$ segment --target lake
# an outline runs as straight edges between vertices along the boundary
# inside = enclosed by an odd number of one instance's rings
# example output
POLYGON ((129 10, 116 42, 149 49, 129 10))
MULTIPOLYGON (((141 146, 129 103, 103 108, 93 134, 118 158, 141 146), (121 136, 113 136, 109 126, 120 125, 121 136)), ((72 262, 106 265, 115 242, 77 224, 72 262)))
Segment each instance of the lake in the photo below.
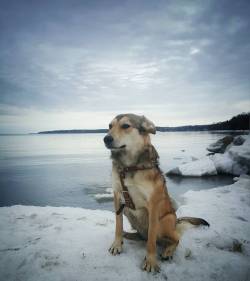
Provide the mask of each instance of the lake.
MULTIPOLYGON (((31 135, 0 135, 0 206, 8 206, 18 204, 44 206, 66 206, 113 210, 113 205, 111 201, 99 202, 95 199, 95 194, 104 193, 106 189, 111 187, 111 162, 109 158, 109 151, 103 146, 103 138, 105 134, 59 134, 49 135, 35 134, 31 135)), ((182 163, 195 160, 207 154, 206 146, 224 136, 224 133, 208 132, 157 132, 156 136, 152 136, 152 141, 159 153, 161 168, 164 172, 182 163)), ((183 179, 176 177, 167 178, 167 185, 170 195, 180 202, 182 194, 189 190, 198 190, 212 188, 232 183, 232 176, 218 176, 207 178, 189 178, 183 179)))

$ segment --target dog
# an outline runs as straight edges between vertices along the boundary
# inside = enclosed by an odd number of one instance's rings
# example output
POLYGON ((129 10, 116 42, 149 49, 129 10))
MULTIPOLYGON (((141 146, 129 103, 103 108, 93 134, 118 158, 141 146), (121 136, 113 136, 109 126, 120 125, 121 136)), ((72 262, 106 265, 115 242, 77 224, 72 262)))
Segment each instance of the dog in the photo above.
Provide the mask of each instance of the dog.
POLYGON ((166 245, 161 255, 162 259, 166 260, 171 258, 179 242, 181 234, 184 228, 185 224, 200 225, 205 225, 209 226, 208 222, 200 218, 185 217, 177 219, 175 209, 167 190, 165 178, 159 167, 159 156, 150 139, 150 134, 156 134, 156 128, 154 124, 144 116, 140 116, 133 114, 120 114, 113 119, 109 125, 108 133, 104 138, 105 146, 111 151, 112 167, 112 186, 114 194, 114 204, 116 216, 115 239, 108 251, 113 255, 122 253, 123 239, 123 211, 128 220, 139 236, 147 241, 147 252, 142 265, 142 269, 148 272, 159 272, 160 268, 157 261, 156 254, 156 244, 159 243, 166 245))

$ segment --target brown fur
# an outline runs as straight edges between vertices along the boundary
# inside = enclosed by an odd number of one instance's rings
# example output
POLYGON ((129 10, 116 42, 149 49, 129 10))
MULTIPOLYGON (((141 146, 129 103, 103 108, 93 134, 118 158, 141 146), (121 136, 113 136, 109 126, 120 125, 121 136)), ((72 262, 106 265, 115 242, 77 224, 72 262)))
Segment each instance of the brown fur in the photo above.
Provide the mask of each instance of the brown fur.
MULTIPOLYGON (((208 223, 204 220, 196 218, 181 218, 177 219, 171 200, 168 194, 165 179, 159 167, 159 156, 155 148, 151 145, 149 133, 155 133, 155 128, 152 122, 143 116, 139 116, 132 114, 120 114, 111 123, 108 135, 112 137, 113 141, 109 148, 111 149, 111 157, 113 164, 112 173, 112 177, 114 193, 114 200, 115 210, 118 211, 122 198, 122 189, 119 177, 119 170, 126 167, 142 165, 146 167, 150 167, 154 164, 155 168, 131 172, 127 173, 124 181, 129 191, 130 196, 135 204, 136 210, 131 210, 125 206, 124 213, 135 230, 137 230, 138 235, 147 241, 147 253, 142 268, 147 271, 159 271, 159 267, 156 258, 156 242, 160 243, 168 238, 168 244, 162 254, 162 259, 167 259, 172 256, 179 242, 181 230, 178 226, 188 222, 196 225, 208 223), (124 124, 130 125, 124 129, 124 124)), ((109 250, 113 255, 120 254, 122 250, 123 238, 122 213, 116 216, 116 222, 115 239, 109 250)))

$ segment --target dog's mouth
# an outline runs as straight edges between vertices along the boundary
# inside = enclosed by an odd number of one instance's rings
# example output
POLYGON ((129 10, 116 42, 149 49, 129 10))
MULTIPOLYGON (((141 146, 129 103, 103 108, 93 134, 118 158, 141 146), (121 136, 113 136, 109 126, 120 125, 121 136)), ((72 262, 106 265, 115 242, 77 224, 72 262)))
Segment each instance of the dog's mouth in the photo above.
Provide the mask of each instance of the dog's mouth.
POLYGON ((125 148, 126 146, 127 145, 122 145, 118 147, 114 147, 113 145, 106 145, 107 148, 113 150, 120 150, 125 148))

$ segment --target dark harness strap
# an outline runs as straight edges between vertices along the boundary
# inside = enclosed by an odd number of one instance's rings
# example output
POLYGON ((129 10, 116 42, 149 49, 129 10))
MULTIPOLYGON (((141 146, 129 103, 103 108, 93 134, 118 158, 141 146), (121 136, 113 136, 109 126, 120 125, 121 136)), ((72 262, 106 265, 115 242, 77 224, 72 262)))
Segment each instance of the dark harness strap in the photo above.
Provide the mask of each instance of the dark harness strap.
POLYGON ((159 166, 157 165, 154 165, 150 166, 140 166, 142 167, 134 166, 126 167, 120 170, 119 173, 120 180, 122 188, 122 192, 125 202, 125 204, 121 204, 119 208, 116 212, 116 215, 119 215, 123 210, 125 206, 133 210, 136 210, 135 205, 130 195, 127 187, 124 182, 125 176, 126 178, 126 173, 130 172, 134 172, 142 170, 157 168, 159 166))

